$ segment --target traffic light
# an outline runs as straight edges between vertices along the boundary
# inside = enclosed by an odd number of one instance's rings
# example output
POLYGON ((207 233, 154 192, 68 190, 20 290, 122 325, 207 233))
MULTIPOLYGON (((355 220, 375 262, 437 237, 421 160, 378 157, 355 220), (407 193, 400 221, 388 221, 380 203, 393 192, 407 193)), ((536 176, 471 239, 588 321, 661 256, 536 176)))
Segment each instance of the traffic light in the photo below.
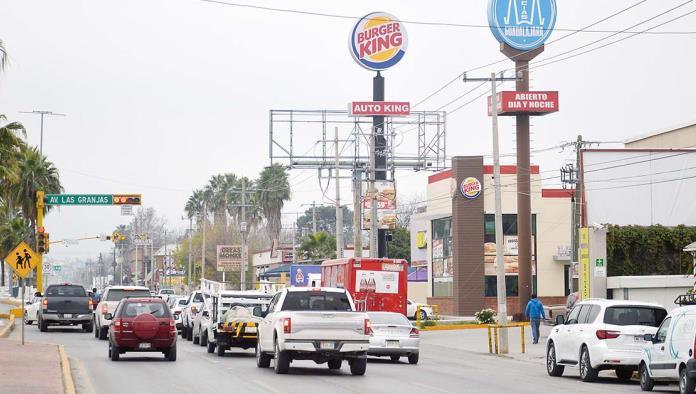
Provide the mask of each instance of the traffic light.
POLYGON ((123 194, 121 195, 113 195, 113 205, 141 205, 141 194, 123 194))
POLYGON ((124 241, 126 240, 126 236, 122 234, 117 231, 114 231, 111 236, 111 241, 115 243, 117 242, 124 241))
POLYGON ((45 251, 42 253, 46 254, 49 253, 50 249, 50 246, 49 233, 44 233, 44 237, 45 247, 44 245, 45 251))
POLYGON ((38 251, 39 253, 43 254, 48 253, 49 249, 49 240, 48 233, 46 233, 44 227, 40 227, 37 229, 38 251))

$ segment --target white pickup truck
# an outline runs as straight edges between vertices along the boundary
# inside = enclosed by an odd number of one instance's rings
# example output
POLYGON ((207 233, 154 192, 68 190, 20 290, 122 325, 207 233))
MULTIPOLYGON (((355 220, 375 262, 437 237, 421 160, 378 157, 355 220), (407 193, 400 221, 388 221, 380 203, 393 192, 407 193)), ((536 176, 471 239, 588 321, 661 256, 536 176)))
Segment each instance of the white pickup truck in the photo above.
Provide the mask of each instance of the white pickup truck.
POLYGON ((312 360, 318 364, 327 363, 330 369, 340 369, 343 360, 348 360, 352 375, 364 375, 367 364, 367 351, 369 347, 369 338, 372 331, 370 321, 366 313, 357 312, 350 294, 343 289, 331 288, 286 288, 275 294, 270 303, 266 312, 261 312, 260 308, 254 308, 254 314, 264 319, 260 322, 256 351, 256 359, 258 368, 266 368, 270 366, 270 359, 275 358, 275 373, 284 374, 288 372, 290 364, 293 360, 312 360))

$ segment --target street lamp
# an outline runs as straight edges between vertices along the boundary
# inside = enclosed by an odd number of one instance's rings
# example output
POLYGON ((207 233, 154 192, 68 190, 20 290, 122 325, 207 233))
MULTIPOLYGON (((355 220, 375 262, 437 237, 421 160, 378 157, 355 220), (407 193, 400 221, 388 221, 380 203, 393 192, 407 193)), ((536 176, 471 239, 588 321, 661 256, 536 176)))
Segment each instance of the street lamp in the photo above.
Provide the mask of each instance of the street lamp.
POLYGON ((39 110, 34 110, 32 111, 20 111, 20 113, 40 115, 40 154, 42 155, 43 138, 44 120, 44 116, 46 115, 57 116, 66 116, 66 114, 59 113, 55 113, 51 111, 39 110))

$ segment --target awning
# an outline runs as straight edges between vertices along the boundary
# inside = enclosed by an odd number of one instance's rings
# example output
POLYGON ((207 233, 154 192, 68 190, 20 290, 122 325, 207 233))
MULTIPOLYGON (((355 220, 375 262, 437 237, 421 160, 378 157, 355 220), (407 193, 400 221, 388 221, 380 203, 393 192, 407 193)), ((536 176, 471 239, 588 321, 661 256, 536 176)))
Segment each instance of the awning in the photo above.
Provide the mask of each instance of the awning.
POLYGON ((259 278, 263 279, 274 278, 278 278, 282 276, 282 273, 285 273, 288 277, 290 273, 291 264, 283 264, 279 266, 268 270, 264 272, 259 275, 259 278))

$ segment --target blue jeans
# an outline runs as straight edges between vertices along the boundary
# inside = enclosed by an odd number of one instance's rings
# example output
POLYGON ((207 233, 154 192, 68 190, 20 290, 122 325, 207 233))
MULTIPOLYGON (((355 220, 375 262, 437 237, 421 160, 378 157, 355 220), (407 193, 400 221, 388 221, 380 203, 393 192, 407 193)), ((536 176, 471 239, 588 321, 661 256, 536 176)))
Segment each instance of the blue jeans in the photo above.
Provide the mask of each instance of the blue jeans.
POLYGON ((541 319, 539 318, 533 318, 529 321, 531 322, 531 327, 533 343, 538 343, 539 339, 539 330, 541 319))

